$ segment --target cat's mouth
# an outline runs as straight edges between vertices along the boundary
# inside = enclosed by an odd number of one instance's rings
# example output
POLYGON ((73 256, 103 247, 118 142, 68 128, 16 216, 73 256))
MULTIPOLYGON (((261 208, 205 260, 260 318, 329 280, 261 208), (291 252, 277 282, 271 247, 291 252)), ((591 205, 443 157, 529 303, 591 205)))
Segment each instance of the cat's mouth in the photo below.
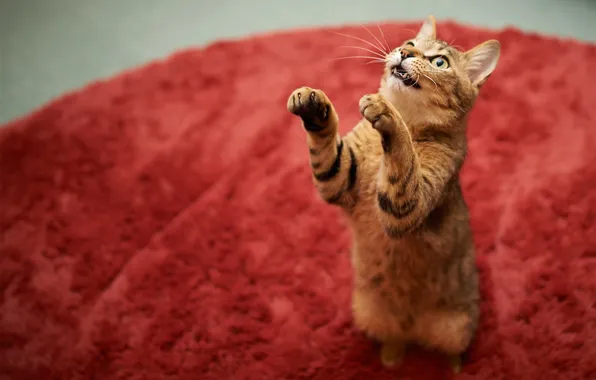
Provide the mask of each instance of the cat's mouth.
POLYGON ((412 77, 401 65, 402 64, 394 65, 391 69, 391 75, 396 78, 402 81, 406 86, 416 88, 420 88, 420 86, 412 77))

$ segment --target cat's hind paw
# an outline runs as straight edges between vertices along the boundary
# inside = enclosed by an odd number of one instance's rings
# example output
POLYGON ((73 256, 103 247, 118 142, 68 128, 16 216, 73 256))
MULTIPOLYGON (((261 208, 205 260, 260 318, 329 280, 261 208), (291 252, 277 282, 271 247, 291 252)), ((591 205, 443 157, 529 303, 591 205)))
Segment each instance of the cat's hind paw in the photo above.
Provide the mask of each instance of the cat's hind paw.
POLYGON ((389 342, 384 342, 381 347, 380 356, 382 364, 386 367, 389 368, 398 366, 402 364, 405 353, 405 347, 404 343, 395 341, 389 342))

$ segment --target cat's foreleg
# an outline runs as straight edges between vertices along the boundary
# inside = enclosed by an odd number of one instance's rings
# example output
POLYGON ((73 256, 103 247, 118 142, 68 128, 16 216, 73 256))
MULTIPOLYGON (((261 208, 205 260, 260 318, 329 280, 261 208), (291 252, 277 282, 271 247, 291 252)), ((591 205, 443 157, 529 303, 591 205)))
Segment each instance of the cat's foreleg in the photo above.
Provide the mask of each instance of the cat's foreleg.
POLYGON ((432 141, 415 143, 403 119, 395 107, 379 94, 364 96, 360 102, 360 110, 363 115, 381 135, 383 155, 378 175, 376 201, 379 216, 387 234, 393 238, 399 238, 419 227, 432 210, 436 207, 442 196, 446 185, 456 172, 458 155, 457 151, 451 148, 443 141, 432 141))
POLYGON ((290 112, 300 117, 304 128, 307 133, 307 139, 313 180, 323 200, 329 203, 346 207, 353 204, 352 191, 355 185, 357 173, 357 160, 354 152, 347 140, 338 134, 339 118, 333 106, 326 95, 320 90, 312 89, 308 87, 302 87, 294 91, 289 97, 287 107, 290 112))

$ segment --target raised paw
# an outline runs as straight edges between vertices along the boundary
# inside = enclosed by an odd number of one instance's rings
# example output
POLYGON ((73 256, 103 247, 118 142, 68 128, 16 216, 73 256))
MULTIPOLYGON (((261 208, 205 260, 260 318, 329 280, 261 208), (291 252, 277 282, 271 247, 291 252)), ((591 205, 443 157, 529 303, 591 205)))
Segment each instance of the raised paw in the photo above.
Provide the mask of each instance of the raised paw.
POLYGON ((370 122, 374 128, 380 131, 384 131, 394 127, 395 123, 395 113, 397 112, 389 103, 385 98, 378 94, 370 94, 362 97, 359 104, 360 106, 360 111, 364 118, 370 122))
POLYGON ((312 89, 308 87, 302 87, 295 90, 289 97, 287 105, 288 110, 295 115, 300 116, 303 121, 305 129, 311 132, 319 132, 326 128, 332 119, 331 117, 334 111, 330 102, 326 95, 320 90, 312 89))

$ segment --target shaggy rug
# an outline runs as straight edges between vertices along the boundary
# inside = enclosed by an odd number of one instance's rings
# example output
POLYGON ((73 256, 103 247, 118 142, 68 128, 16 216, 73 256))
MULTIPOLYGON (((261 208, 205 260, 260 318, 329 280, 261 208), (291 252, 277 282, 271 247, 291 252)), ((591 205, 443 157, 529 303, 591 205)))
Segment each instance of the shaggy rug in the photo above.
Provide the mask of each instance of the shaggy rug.
MULTIPOLYGON (((438 379, 452 376, 440 357, 424 351, 410 351, 401 369, 384 369, 379 362, 377 348, 352 326, 350 312, 351 270, 349 260, 350 233, 337 210, 318 199, 311 181, 304 133, 298 120, 285 109, 291 90, 305 84, 325 90, 339 111, 344 133, 359 119, 357 102, 364 93, 376 91, 381 68, 364 61, 334 58, 359 54, 336 48, 360 42, 325 30, 298 31, 216 43, 203 49, 188 50, 68 94, 0 130, 0 379, 7 379, 236 379, 438 379)), ((500 39, 504 50, 499 66, 483 90, 469 123, 470 154, 462 174, 464 192, 471 210, 483 293, 481 330, 459 379, 587 379, 596 377, 596 82, 593 77, 596 47, 512 30, 487 31, 446 22, 438 25, 439 37, 468 49, 488 38, 500 39)), ((395 46, 419 28, 419 23, 381 25, 390 44, 395 46)), ((374 41, 362 27, 335 30, 374 41)))

